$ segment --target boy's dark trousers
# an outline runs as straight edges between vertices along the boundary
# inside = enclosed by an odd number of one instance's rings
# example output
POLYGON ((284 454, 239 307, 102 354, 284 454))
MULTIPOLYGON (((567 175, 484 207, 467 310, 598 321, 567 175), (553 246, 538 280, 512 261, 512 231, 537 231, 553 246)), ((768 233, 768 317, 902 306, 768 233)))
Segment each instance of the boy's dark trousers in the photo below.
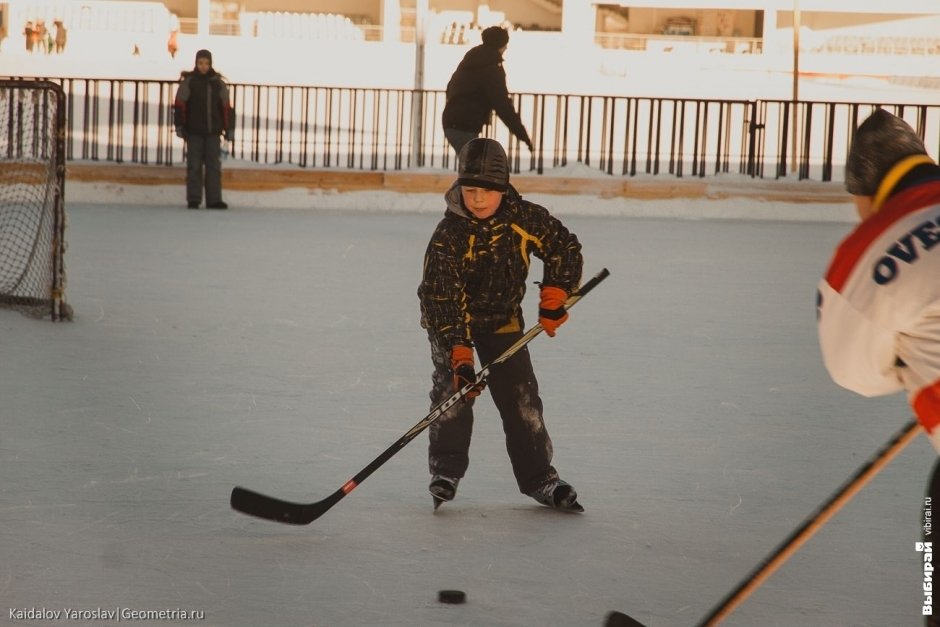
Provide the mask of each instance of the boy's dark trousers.
MULTIPOLYGON (((552 443, 543 421, 542 404, 528 349, 523 348, 505 362, 493 366, 487 379, 487 390, 492 397, 502 419, 507 449, 517 483, 521 492, 526 494, 557 478, 558 474, 551 463, 553 454, 552 443)), ((429 473, 458 478, 463 477, 469 465, 469 452, 473 423, 472 401, 457 404, 429 426, 429 473)), ((431 348, 434 371, 432 375, 433 386, 430 394, 432 407, 445 400, 455 392, 451 367, 451 346, 437 346, 432 339, 431 348)), ((522 332, 493 334, 477 334, 473 337, 479 364, 489 363, 522 337, 522 332)))
POLYGON ((203 186, 204 186, 207 206, 222 202, 221 165, 221 140, 219 135, 204 136, 191 133, 187 139, 187 179, 186 188, 187 202, 199 204, 202 199, 203 186))

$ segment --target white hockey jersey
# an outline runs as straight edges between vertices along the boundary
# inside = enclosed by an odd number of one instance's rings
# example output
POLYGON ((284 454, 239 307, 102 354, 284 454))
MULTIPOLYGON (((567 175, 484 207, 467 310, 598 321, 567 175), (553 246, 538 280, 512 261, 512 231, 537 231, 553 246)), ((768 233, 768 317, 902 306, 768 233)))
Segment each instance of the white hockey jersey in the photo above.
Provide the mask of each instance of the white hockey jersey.
MULTIPOLYGON (((874 215, 864 221, 840 244, 818 289, 818 332, 824 362, 834 382, 867 397, 905 390, 916 415, 927 431, 935 447, 940 452, 940 283, 940 180, 931 175, 931 180, 911 185, 891 195, 874 215)), ((900 181, 907 172, 892 171, 885 179, 887 183, 900 181)))

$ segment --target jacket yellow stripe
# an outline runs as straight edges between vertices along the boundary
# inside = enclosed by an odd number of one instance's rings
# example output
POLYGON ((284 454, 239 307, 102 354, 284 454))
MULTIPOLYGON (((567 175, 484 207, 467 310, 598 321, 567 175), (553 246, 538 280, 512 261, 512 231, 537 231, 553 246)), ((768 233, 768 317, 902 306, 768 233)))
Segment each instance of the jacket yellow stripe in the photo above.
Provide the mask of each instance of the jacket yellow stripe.
POLYGON ((540 239, 530 234, 518 225, 514 223, 509 226, 520 236, 520 251, 523 261, 528 268, 529 264, 529 255, 527 249, 527 242, 532 241, 540 251, 542 248, 542 243, 540 239))

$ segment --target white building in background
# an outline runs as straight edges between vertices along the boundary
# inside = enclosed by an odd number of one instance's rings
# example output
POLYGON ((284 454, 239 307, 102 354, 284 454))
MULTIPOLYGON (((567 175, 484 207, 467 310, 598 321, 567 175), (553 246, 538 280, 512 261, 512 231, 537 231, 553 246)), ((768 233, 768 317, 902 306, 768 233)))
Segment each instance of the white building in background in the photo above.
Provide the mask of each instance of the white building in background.
MULTIPOLYGON (((840 0, 605 0, 403 0, 0 0, 0 21, 9 37, 15 36, 28 19, 63 19, 71 29, 86 30, 107 22, 117 31, 161 27, 171 13, 183 34, 226 35, 250 37, 285 36, 298 38, 337 37, 330 29, 304 28, 303 22, 330 15, 339 29, 351 24, 361 32, 351 37, 367 40, 413 40, 418 11, 427 5, 428 35, 439 40, 438 28, 486 26, 501 23, 527 31, 557 32, 573 43, 593 38, 603 45, 617 45, 617 37, 624 39, 621 48, 644 49, 636 40, 668 38, 744 40, 758 40, 755 49, 791 44, 794 14, 814 45, 831 36, 930 36, 937 33, 940 4, 932 0, 869 0, 851 3, 840 0), (266 19, 278 21, 278 27, 257 28, 266 19)), ((744 51, 746 46, 733 46, 726 51, 744 51)))
POLYGON ((365 87, 414 87, 416 38, 424 41, 423 86, 428 89, 440 89, 467 48, 479 42, 479 28, 499 23, 513 29, 506 64, 511 89, 518 91, 659 95, 790 98, 796 89, 795 75, 806 88, 799 91, 801 98, 853 97, 853 84, 891 93, 901 87, 920 99, 919 89, 940 87, 940 3, 935 0, 762 0, 355 0, 0 0, 0 38, 5 33, 0 60, 0 73, 10 74, 7 54, 26 55, 23 31, 26 20, 63 21, 69 32, 69 47, 60 59, 28 59, 47 75, 101 75, 132 72, 122 66, 135 55, 137 77, 172 77, 191 63, 195 49, 209 47, 230 80, 246 82, 277 82, 365 87), (173 59, 166 48, 171 32, 177 31, 178 55, 173 59))

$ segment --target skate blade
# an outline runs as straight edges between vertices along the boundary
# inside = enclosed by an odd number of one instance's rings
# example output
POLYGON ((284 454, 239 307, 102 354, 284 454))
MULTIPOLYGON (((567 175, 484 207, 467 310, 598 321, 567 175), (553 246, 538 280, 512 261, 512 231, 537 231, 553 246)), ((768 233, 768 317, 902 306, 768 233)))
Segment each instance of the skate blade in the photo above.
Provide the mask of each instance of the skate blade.
POLYGON ((554 510, 567 513, 582 513, 585 511, 582 505, 576 501, 574 501, 569 504, 560 504, 556 505, 549 503, 539 503, 548 509, 554 510))
POLYGON ((556 511, 566 513, 582 513, 586 510, 578 503, 576 502, 572 504, 567 506, 560 505, 554 506, 552 505, 542 504, 545 508, 556 511))
POLYGON ((434 509, 437 510, 441 503, 447 502, 453 500, 455 494, 454 492, 442 493, 438 490, 432 487, 429 491, 434 501, 434 509))
POLYGON ((576 501, 567 506, 562 506, 556 509, 567 512, 576 513, 582 513, 586 510, 576 501))
POLYGON ((554 508, 564 511, 571 512, 581 513, 585 510, 577 501, 577 495, 569 485, 564 485, 556 489, 554 495, 555 504, 554 508))

